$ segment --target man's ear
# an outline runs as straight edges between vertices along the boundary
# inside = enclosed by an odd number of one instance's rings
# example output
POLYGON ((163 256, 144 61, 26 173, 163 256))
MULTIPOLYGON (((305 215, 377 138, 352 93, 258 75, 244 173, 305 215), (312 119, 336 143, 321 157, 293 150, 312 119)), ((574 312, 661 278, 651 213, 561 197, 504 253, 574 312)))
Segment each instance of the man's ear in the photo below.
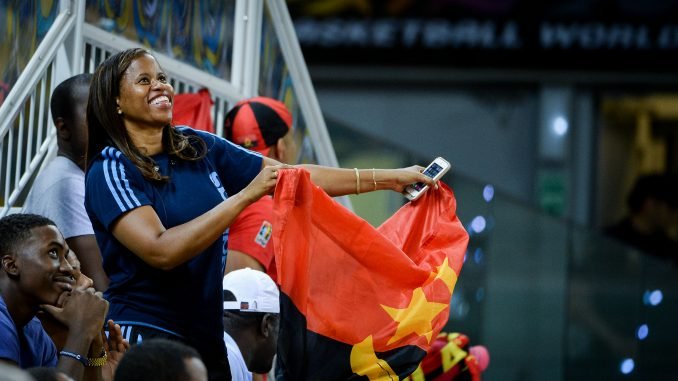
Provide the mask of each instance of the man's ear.
POLYGON ((279 138, 275 144, 276 154, 277 157, 275 159, 283 163, 287 163, 286 156, 287 148, 285 143, 284 138, 279 138))
POLYGON ((272 314, 266 313, 263 317, 260 326, 260 331, 261 335, 265 338, 268 338, 273 332, 275 320, 275 318, 272 314))
POLYGON ((67 126, 66 122, 63 117, 57 117, 54 121, 58 136, 60 140, 66 141, 70 140, 71 135, 71 131, 70 130, 67 126))
POLYGON ((2 256, 1 260, 2 270, 11 276, 17 276, 19 272, 19 269, 17 265, 16 260, 13 255, 6 254, 2 256))

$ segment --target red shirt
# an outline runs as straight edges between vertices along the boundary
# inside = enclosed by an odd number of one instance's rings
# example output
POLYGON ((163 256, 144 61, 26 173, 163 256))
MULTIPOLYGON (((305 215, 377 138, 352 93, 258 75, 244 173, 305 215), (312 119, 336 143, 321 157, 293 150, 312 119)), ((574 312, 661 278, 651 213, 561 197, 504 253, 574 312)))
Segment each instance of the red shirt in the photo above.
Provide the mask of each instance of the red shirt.
POLYGON ((263 197, 243 210, 232 224, 229 231, 228 246, 229 250, 233 250, 241 252, 250 256, 257 260, 265 268, 268 275, 275 281, 277 277, 274 256, 272 237, 273 205, 273 198, 267 195, 263 197))

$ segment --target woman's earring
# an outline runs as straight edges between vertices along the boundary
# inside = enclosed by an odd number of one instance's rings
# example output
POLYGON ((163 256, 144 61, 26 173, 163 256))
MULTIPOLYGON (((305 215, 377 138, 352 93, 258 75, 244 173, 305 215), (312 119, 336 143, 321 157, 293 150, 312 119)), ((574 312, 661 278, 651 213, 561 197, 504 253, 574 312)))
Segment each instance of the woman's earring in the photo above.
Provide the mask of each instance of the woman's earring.
POLYGON ((122 113, 122 111, 119 107, 117 110, 117 113, 121 115, 122 113))

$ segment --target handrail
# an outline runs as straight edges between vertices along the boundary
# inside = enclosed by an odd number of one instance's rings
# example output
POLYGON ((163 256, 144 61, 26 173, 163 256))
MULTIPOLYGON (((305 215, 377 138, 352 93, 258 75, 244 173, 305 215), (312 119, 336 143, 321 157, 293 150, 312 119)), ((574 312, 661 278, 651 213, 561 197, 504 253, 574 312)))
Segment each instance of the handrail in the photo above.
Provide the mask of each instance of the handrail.
POLYGON ((0 107, 0 139, 2 139, 9 130, 30 94, 42 78, 43 75, 56 56, 58 50, 64 42, 76 22, 75 17, 71 11, 67 10, 60 13, 55 19, 53 24, 37 48, 33 56, 10 91, 5 101, 0 107))
POLYGON ((52 24, 13 86, 4 102, 0 107, 0 173, 4 173, 0 190, 0 217, 17 210, 15 204, 38 169, 55 150, 55 130, 49 127, 49 98, 55 82, 64 74, 79 70, 77 63, 78 46, 71 46, 72 50, 69 54, 64 48, 82 39, 77 35, 85 0, 61 0, 59 10, 52 24))
MULTIPOLYGON (((244 98, 240 91, 230 83, 220 78, 207 73, 190 65, 186 64, 154 50, 153 54, 159 61, 164 69, 172 73, 172 77, 181 81, 194 84, 198 87, 209 88, 212 95, 222 97, 232 101, 238 101, 244 98)), ((83 27, 83 35, 85 43, 89 43, 106 49, 115 52, 133 48, 148 48, 140 44, 108 32, 90 24, 85 23, 83 27)))

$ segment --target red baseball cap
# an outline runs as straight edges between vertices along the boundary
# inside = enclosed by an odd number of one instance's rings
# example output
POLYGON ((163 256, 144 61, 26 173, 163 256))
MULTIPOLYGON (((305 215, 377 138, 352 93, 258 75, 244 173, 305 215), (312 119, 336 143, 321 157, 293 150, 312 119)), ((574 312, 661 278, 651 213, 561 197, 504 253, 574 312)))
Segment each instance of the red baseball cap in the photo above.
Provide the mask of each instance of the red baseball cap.
POLYGON ((227 139, 246 148, 260 153, 267 156, 271 146, 276 144, 278 140, 286 135, 292 126, 292 115, 282 102, 268 97, 254 97, 238 102, 226 115, 224 123, 224 129, 227 139))

